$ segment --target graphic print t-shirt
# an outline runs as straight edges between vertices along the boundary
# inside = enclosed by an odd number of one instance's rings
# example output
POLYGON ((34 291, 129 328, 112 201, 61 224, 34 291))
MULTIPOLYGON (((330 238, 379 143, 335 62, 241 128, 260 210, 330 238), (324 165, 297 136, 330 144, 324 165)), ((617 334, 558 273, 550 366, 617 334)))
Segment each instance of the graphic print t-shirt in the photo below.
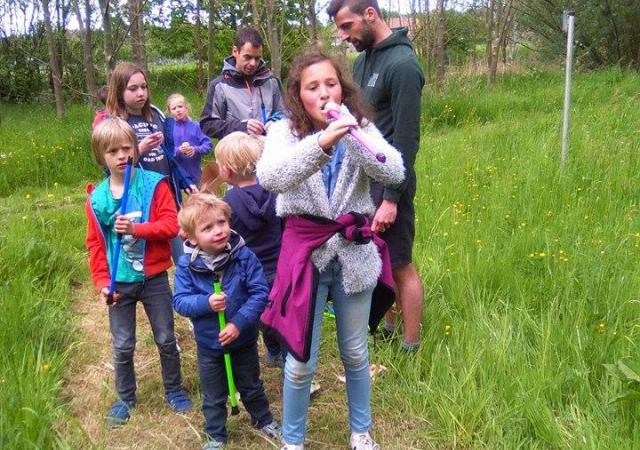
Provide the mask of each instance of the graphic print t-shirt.
MULTIPOLYGON (((169 165, 166 156, 160 147, 156 147, 141 155, 139 160, 142 167, 147 170, 151 170, 169 176, 170 172, 169 165)), ((141 115, 129 115, 127 121, 134 131, 138 139, 138 142, 155 132, 163 130, 162 123, 157 115, 153 113, 153 120, 150 124, 145 117, 141 115)))

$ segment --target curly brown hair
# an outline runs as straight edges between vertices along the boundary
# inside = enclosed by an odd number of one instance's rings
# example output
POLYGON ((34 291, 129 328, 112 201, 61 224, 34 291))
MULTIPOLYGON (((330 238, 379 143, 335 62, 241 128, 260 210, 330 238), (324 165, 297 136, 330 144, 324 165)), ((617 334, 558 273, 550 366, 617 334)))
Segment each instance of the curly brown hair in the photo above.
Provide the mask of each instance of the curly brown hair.
POLYGON ((315 132, 315 127, 310 117, 304 108, 300 95, 302 72, 308 67, 328 60, 336 71, 342 90, 342 101, 357 120, 362 125, 364 120, 369 118, 371 114, 369 107, 363 101, 359 89, 345 74, 336 58, 324 53, 318 49, 312 49, 305 52, 294 59, 287 80, 287 87, 285 99, 285 104, 288 110, 294 134, 300 139, 315 132))

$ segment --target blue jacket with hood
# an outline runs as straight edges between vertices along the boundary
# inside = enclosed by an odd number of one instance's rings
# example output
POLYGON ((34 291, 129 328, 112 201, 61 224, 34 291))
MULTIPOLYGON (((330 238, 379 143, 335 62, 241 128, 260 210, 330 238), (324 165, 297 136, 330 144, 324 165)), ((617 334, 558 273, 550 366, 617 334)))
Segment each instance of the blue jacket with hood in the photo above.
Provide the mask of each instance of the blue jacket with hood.
POLYGON ((224 199, 232 208, 231 228, 241 235, 248 246, 255 254, 262 264, 266 279, 269 284, 273 282, 275 275, 281 243, 281 236, 283 227, 281 218, 276 215, 276 194, 266 191, 259 183, 251 186, 239 187, 227 191, 224 199))
POLYGON ((197 247, 191 247, 186 241, 184 255, 180 258, 175 271, 173 306, 178 313, 191 319, 194 326, 194 332, 197 344, 213 350, 223 350, 218 338, 220 332, 217 314, 211 308, 208 300, 213 291, 214 278, 221 277, 222 292, 226 294, 226 307, 225 314, 227 323, 233 323, 238 329, 240 333, 236 340, 223 349, 230 350, 257 342, 259 318, 267 303, 268 290, 261 264, 253 252, 245 246, 242 238, 236 233, 232 231, 230 240, 224 252, 216 257, 213 265, 206 262, 202 251, 197 247))

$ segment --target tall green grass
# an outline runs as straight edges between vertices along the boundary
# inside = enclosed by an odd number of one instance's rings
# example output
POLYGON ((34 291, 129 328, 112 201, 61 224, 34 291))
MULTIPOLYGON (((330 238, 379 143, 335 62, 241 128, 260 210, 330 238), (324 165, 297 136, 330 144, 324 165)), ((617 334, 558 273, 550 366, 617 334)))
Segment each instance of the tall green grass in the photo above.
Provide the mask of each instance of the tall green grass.
MULTIPOLYGON (((639 174, 637 128, 638 75, 614 71, 576 76, 573 99, 571 154, 566 168, 559 168, 562 85, 561 77, 542 73, 508 76, 492 93, 485 93, 473 82, 443 93, 426 95, 423 139, 418 161, 421 172, 417 197, 417 231, 416 260, 425 284, 424 338, 418 361, 407 360, 396 369, 409 385, 418 386, 427 400, 408 402, 410 411, 430 421, 429 437, 434 446, 456 444, 475 447, 594 447, 609 448, 632 447, 639 437, 634 426, 638 412, 636 403, 609 403, 624 387, 606 373, 603 364, 637 356, 640 285, 638 266, 640 259, 639 174)), ((406 399, 391 394, 393 379, 388 377, 379 388, 379 397, 390 407, 398 407, 406 399)))
MULTIPOLYGON (((638 138, 638 75, 617 70, 575 75, 569 164, 561 170, 559 160, 563 79, 560 75, 541 71, 505 76, 493 91, 486 92, 483 79, 455 79, 444 93, 426 92, 424 103, 422 146, 418 157, 417 230, 415 259, 426 286, 422 345, 416 357, 407 357, 395 345, 379 344, 372 349, 372 359, 391 368, 374 386, 375 434, 386 448, 397 448, 394 438, 401 428, 415 448, 469 447, 478 448, 636 448, 638 407, 635 401, 611 402, 629 386, 607 372, 604 365, 637 358, 640 321, 639 293, 640 233, 638 138)), ((102 176, 90 157, 89 132, 92 110, 73 104, 63 122, 43 107, 3 105, 0 132, 0 433, 1 448, 43 448, 75 446, 70 429, 59 425, 70 418, 61 390, 68 351, 75 339, 69 303, 73 284, 88 281, 84 249, 84 183, 102 176)), ((192 99, 197 117, 203 100, 179 83, 153 90, 153 102, 161 106, 167 94, 178 89, 192 99)), ((337 426, 329 410, 326 423, 337 426)))
POLYGON ((78 205, 78 199, 61 187, 57 187, 48 192, 40 189, 20 190, 14 195, 0 200, 0 315, 0 448, 51 448, 64 446, 64 438, 55 431, 68 419, 61 391, 67 353, 73 343, 73 331, 69 308, 70 293, 73 283, 86 278, 82 248, 84 221, 78 205))

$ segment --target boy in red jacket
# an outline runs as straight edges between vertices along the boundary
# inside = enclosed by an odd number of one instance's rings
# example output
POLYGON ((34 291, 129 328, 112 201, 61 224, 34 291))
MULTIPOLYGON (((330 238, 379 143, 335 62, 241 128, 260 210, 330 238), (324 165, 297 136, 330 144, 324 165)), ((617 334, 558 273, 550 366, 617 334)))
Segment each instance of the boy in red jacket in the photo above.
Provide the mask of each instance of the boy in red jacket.
POLYGON ((106 303, 109 289, 111 257, 118 242, 117 235, 121 235, 121 250, 115 277, 116 291, 113 304, 108 307, 113 349, 113 361, 118 399, 112 405, 107 418, 107 426, 118 426, 127 422, 136 400, 136 385, 133 361, 136 338, 136 303, 141 301, 149 319, 160 355, 166 400, 175 412, 186 412, 193 404, 182 387, 180 360, 175 338, 172 305, 172 294, 169 286, 167 271, 171 264, 171 252, 169 240, 177 235, 178 228, 176 207, 168 183, 163 175, 150 171, 145 171, 132 168, 130 180, 126 215, 118 214, 124 190, 124 176, 127 162, 130 157, 137 161, 138 151, 135 133, 123 119, 113 117, 106 119, 95 128, 92 138, 93 153, 98 163, 109 170, 110 176, 89 192, 86 209, 88 219, 86 245, 89 251, 89 263, 93 281, 99 291, 99 301, 106 303))

